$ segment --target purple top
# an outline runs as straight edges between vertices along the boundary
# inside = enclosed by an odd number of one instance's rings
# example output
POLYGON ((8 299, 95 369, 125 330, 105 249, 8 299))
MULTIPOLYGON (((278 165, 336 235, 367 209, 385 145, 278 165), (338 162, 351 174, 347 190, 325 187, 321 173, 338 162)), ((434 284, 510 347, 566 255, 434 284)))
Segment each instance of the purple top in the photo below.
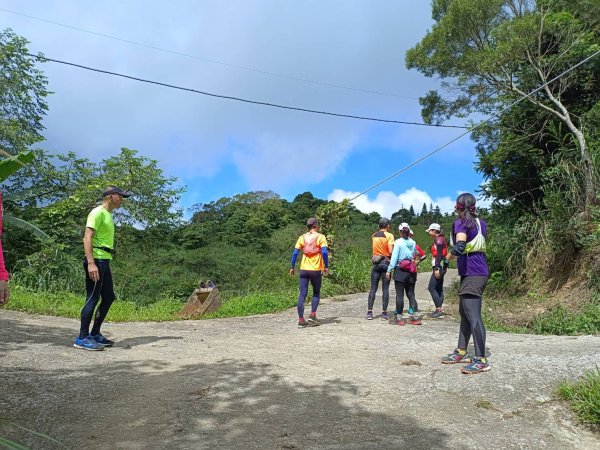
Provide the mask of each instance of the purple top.
MULTIPOLYGON (((479 252, 467 254, 459 256, 457 260, 458 272, 460 276, 488 276, 489 274, 485 253, 479 252)), ((456 242, 456 233, 465 233, 467 236, 467 243, 474 239, 477 234, 477 225, 475 221, 470 229, 467 226, 460 217, 453 224, 452 232, 453 242, 456 242)), ((487 236, 487 226, 486 222, 480 219, 481 231, 484 236, 487 236)))

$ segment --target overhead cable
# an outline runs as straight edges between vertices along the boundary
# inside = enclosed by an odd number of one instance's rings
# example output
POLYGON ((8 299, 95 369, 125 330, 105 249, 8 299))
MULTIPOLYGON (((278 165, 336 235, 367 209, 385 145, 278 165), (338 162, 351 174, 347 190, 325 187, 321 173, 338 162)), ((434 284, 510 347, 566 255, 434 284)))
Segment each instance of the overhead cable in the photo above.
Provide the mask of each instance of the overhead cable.
POLYGON ((466 129, 466 126, 429 124, 421 122, 417 122, 387 119, 339 113, 278 104, 213 93, 152 80, 142 78, 87 66, 66 61, 51 58, 41 55, 27 54, 41 61, 48 61, 56 63, 114 76, 141 82, 170 88, 194 93, 207 96, 236 101, 282 109, 298 111, 316 114, 346 118, 378 122, 419 126, 443 128, 453 128, 466 129))

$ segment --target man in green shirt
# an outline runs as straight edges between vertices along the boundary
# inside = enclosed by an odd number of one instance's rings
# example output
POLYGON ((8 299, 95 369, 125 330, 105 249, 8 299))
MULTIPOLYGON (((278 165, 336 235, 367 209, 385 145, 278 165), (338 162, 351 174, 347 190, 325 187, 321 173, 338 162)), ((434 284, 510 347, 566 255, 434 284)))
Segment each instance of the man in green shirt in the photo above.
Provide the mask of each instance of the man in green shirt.
POLYGON ((112 275, 110 265, 114 252, 114 226, 112 211, 120 207, 124 198, 128 198, 131 194, 115 186, 107 186, 102 195, 102 204, 91 211, 87 219, 83 243, 85 256, 84 267, 86 274, 86 302, 81 312, 81 324, 79 337, 74 341, 74 347, 89 350, 97 351, 112 346, 114 342, 104 337, 100 332, 100 328, 115 298, 112 275), (94 324, 90 333, 89 328, 94 315, 94 324), (101 302, 96 310, 96 306, 101 297, 101 302))

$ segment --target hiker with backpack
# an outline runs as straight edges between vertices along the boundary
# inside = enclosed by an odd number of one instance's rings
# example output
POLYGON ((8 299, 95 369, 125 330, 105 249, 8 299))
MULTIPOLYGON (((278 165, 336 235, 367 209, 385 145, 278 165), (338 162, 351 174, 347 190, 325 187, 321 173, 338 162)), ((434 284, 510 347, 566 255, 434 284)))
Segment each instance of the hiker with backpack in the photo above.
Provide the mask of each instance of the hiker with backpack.
MULTIPOLYGON (((391 280, 393 270, 394 283, 396 292, 396 307, 395 316, 390 318, 390 323, 402 326, 406 323, 403 318, 404 300, 404 294, 408 297, 410 305, 414 310, 418 309, 416 304, 415 289, 417 266, 415 262, 416 250, 416 243, 410 236, 411 230, 407 223, 402 223, 399 228, 400 234, 400 238, 395 241, 391 260, 386 275, 387 279, 391 280)), ((409 315, 409 324, 420 325, 422 320, 411 315, 409 315)))
POLYGON ((451 251, 448 255, 448 260, 457 259, 458 273, 460 277, 459 300, 459 311, 461 319, 459 333, 458 345, 454 352, 442 358, 441 362, 445 364, 467 363, 461 370, 464 374, 474 374, 489 371, 490 366, 485 355, 486 332, 481 313, 482 309, 482 297, 487 283, 489 272, 485 255, 486 245, 487 225, 485 221, 479 219, 476 208, 476 199, 471 193, 460 194, 456 201, 455 209, 457 217, 453 225, 451 236, 453 246, 451 251), (475 357, 471 358, 467 348, 471 337, 473 337, 475 353, 475 357))
POLYGON ((299 320, 298 321, 298 327, 303 328, 310 326, 317 326, 321 323, 317 320, 316 314, 320 298, 320 291, 323 271, 327 275, 329 266, 328 259, 327 240, 323 234, 318 233, 319 225, 316 218, 310 218, 307 222, 308 231, 299 237, 297 241, 293 252, 291 261, 290 276, 295 275, 295 267, 297 256, 301 250, 303 254, 300 268, 299 281, 299 294, 297 306, 299 320), (308 292, 309 282, 312 286, 313 290, 313 294, 311 302, 311 312, 307 321, 304 317, 304 305, 308 292))
POLYGON ((373 320, 373 306, 380 279, 382 286, 382 313, 380 317, 385 320, 388 320, 387 308, 389 303, 389 289, 390 281, 386 275, 394 245, 394 236, 389 232, 390 226, 390 220, 382 217, 379 221, 379 230, 372 235, 372 262, 370 290, 368 296, 368 305, 367 320, 373 320))
POLYGON ((444 299, 443 286, 444 278, 447 268, 446 258, 448 254, 448 248, 446 240, 440 224, 436 223, 432 223, 426 231, 433 239, 433 243, 431 247, 432 261, 432 272, 429 283, 428 288, 436 308, 435 312, 431 313, 431 318, 442 318, 444 315, 442 306, 444 299))

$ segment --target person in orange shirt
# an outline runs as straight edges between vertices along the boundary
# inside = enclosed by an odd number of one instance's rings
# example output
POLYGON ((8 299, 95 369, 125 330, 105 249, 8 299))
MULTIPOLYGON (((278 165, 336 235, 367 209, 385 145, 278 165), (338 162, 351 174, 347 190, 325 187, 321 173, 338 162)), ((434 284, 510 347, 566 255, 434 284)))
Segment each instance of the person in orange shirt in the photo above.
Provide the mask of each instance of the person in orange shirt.
POLYGON ((368 305, 367 320, 373 320, 373 306, 380 279, 382 283, 382 310, 381 319, 388 320, 387 308, 389 303, 389 288, 390 282, 385 275, 389 265, 395 239, 393 235, 389 232, 390 226, 390 220, 384 217, 379 220, 379 230, 372 235, 372 265, 370 290, 368 296, 368 305))
POLYGON ((299 294, 297 306, 299 320, 298 321, 298 328, 304 328, 307 326, 319 326, 316 314, 320 298, 320 291, 323 272, 328 275, 328 268, 329 264, 328 260, 327 241, 323 234, 318 233, 319 225, 316 218, 310 218, 307 222, 308 232, 299 237, 296 243, 291 262, 291 268, 289 272, 292 277, 295 273, 295 265, 297 257, 301 250, 303 254, 300 268, 299 289, 299 294), (308 288, 309 282, 312 286, 313 290, 313 296, 311 302, 311 312, 307 322, 304 317, 304 303, 308 293, 308 288))

